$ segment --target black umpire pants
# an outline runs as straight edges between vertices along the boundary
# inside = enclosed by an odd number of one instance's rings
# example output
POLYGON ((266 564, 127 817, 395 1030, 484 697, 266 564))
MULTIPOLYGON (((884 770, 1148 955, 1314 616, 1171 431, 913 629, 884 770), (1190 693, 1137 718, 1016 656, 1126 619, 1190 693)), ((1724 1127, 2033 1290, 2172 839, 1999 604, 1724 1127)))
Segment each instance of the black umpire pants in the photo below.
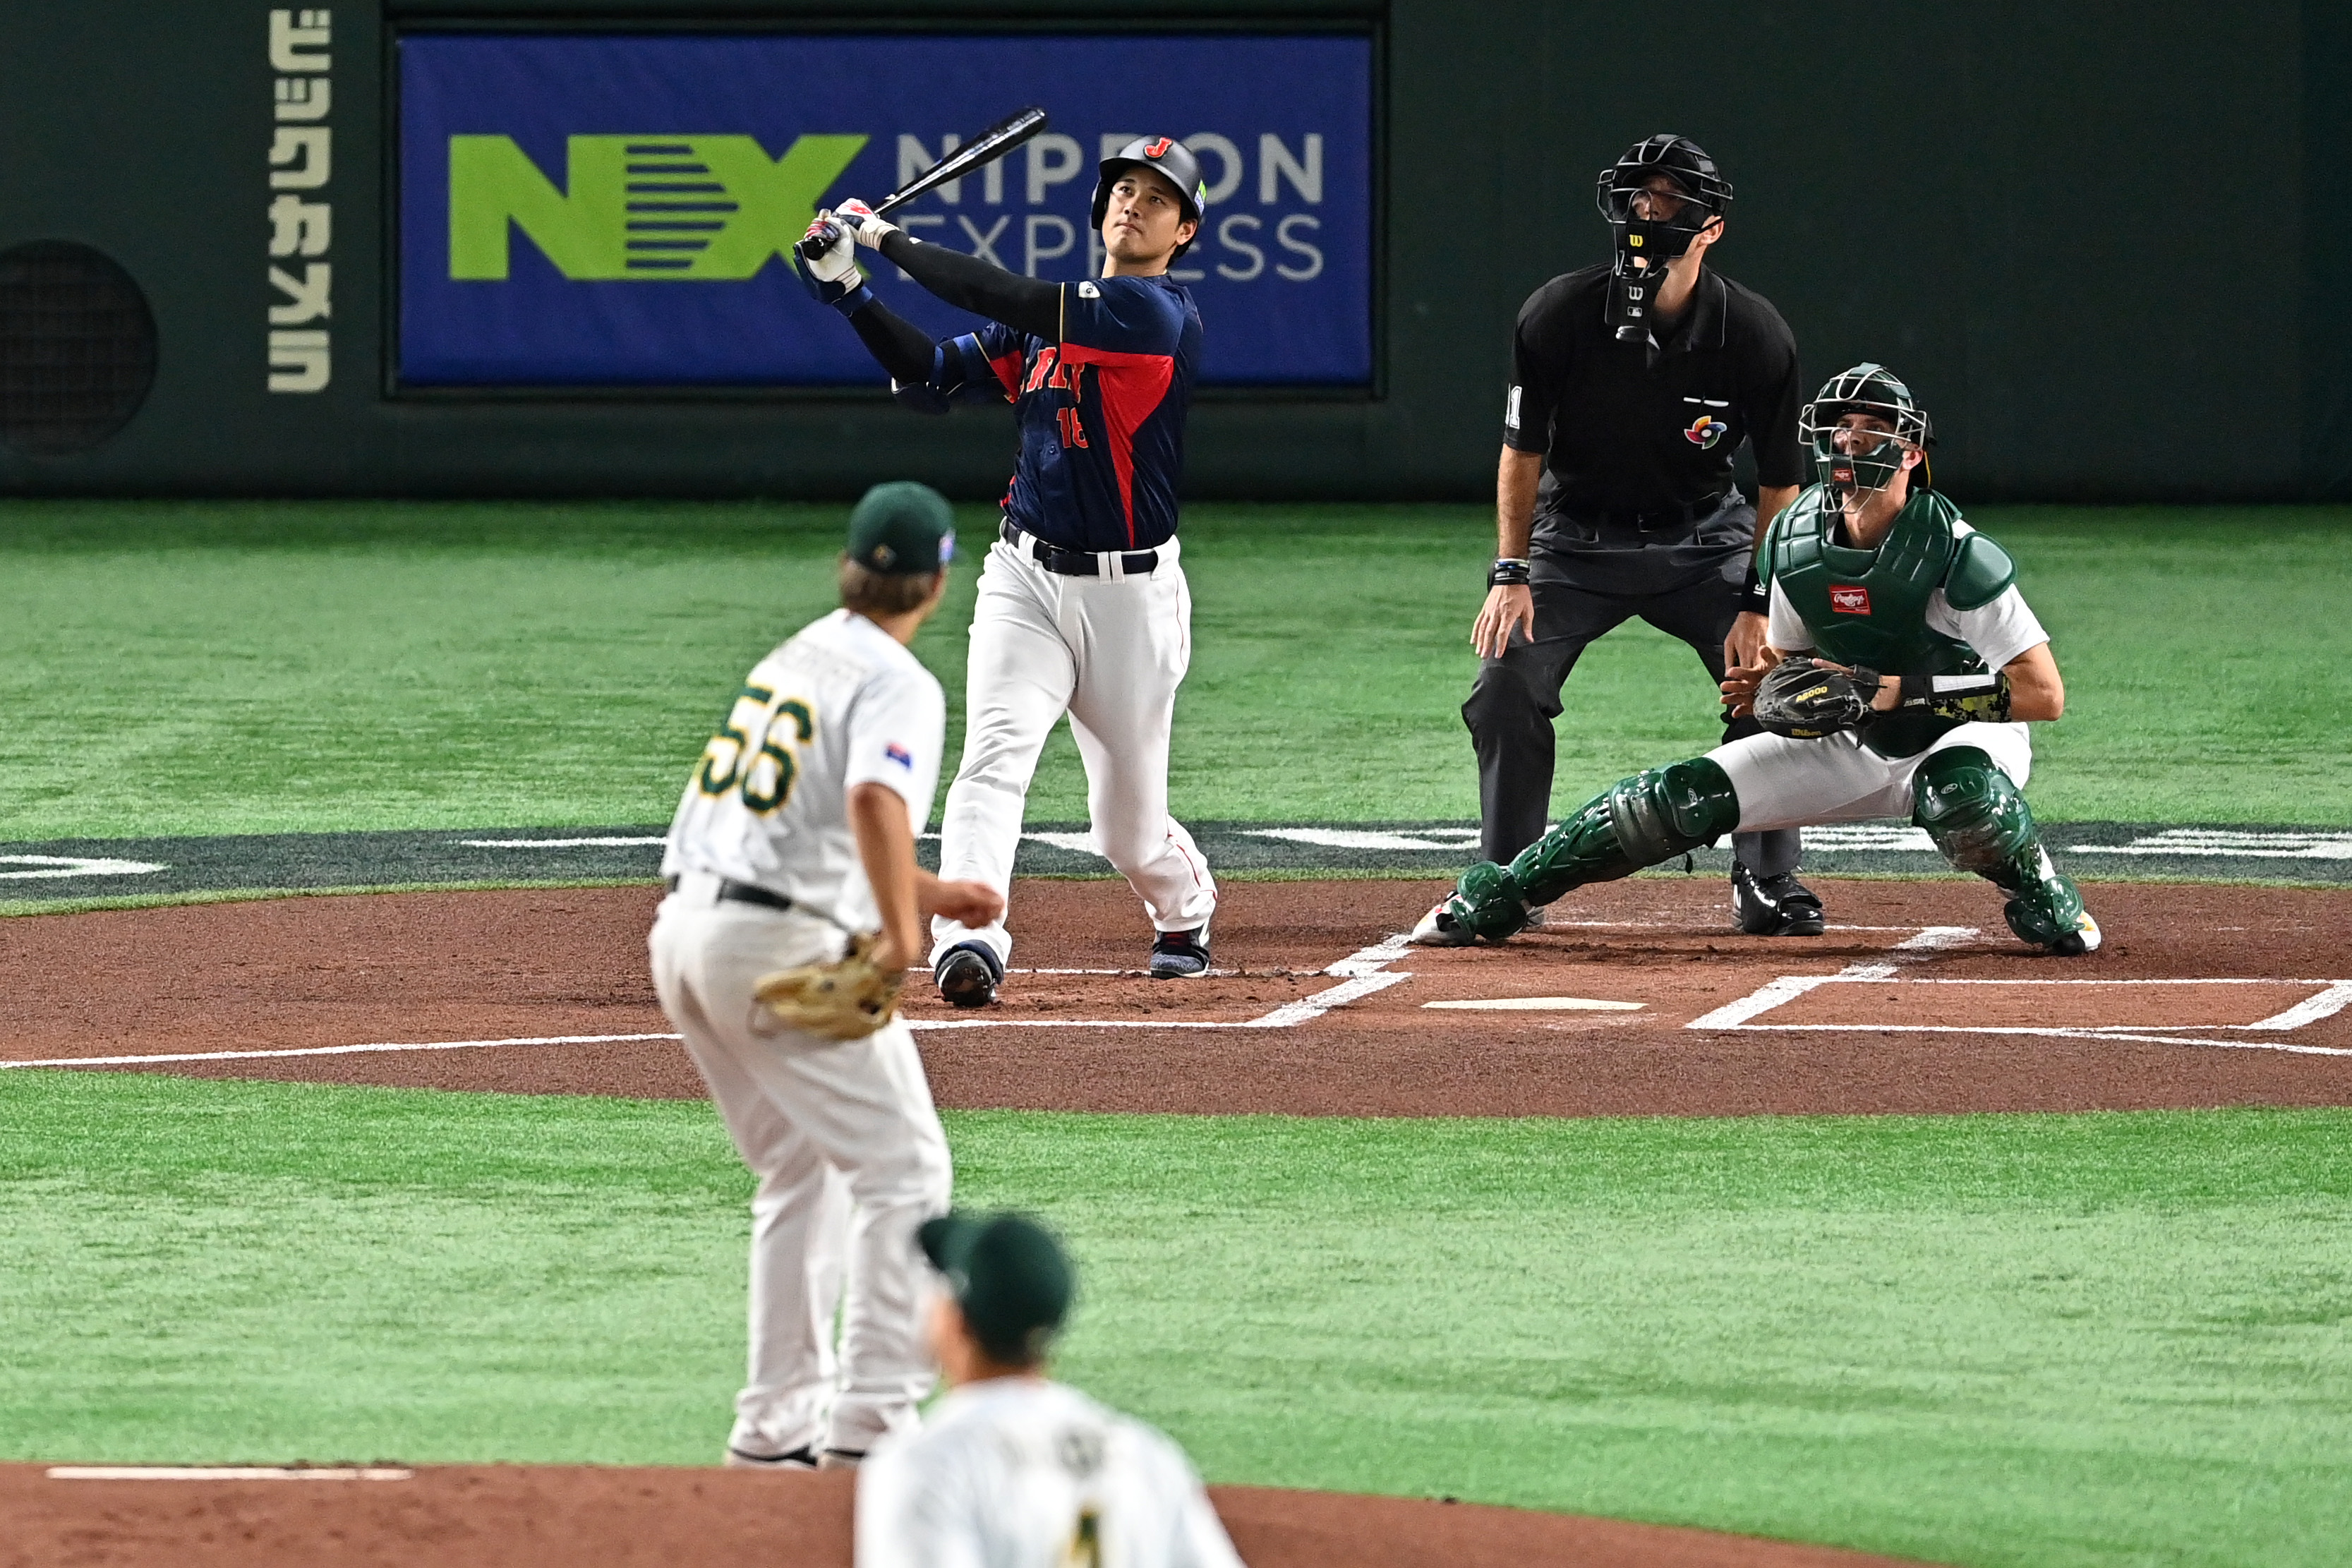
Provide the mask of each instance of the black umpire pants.
MULTIPOLYGON (((1560 695, 1566 680, 1588 644, 1635 616, 1691 646, 1715 683, 1724 678, 1724 642, 1738 612, 1744 556, 1736 560, 1730 579, 1716 569, 1683 585, 1657 593, 1602 593, 1576 585, 1574 558, 1544 554, 1538 546, 1530 560, 1535 637, 1517 636, 1501 658, 1485 659, 1463 711, 1479 763, 1484 858, 1505 865, 1540 837, 1548 826, 1556 757, 1555 721, 1564 711, 1560 695)), ((1734 835, 1734 856, 1760 877, 1796 870, 1801 852, 1798 829, 1734 835)), ((1760 731, 1751 717, 1726 723, 1726 742, 1760 731)))

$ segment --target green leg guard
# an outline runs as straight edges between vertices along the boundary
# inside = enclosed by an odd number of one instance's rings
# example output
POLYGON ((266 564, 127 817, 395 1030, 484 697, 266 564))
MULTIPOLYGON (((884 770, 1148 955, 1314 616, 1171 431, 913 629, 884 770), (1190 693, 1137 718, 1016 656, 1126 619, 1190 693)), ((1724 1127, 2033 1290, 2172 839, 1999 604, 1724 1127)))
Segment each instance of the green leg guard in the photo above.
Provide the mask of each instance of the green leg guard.
POLYGON ((1984 752, 1975 747, 1954 747, 1928 756, 1914 777, 1915 820, 1957 868, 1983 877, 2011 895, 2004 912, 2012 932, 2029 944, 2081 952, 2096 944, 2096 926, 2089 921, 2078 889, 2050 860, 2021 794, 1984 752))
POLYGON ((1471 868, 1458 882, 1456 891, 1443 906, 1445 921, 1487 942, 1502 942, 1525 928, 1528 904, 1508 869, 1491 862, 1483 862, 1471 868))
POLYGON ((1619 879, 1711 842, 1737 826, 1740 809, 1730 782, 1717 763, 1703 758, 1637 773, 1612 785, 1517 857, 1507 871, 1530 905, 1547 905, 1573 888, 1591 882, 1619 879))
POLYGON ((1443 910, 1447 922, 1491 942, 1504 940, 1525 927, 1528 909, 1547 905, 1578 885, 1620 878, 1711 842, 1737 827, 1740 808, 1729 780, 1717 763, 1703 757, 1633 775, 1606 790, 1518 855, 1507 868, 1484 862, 1466 872, 1443 910))

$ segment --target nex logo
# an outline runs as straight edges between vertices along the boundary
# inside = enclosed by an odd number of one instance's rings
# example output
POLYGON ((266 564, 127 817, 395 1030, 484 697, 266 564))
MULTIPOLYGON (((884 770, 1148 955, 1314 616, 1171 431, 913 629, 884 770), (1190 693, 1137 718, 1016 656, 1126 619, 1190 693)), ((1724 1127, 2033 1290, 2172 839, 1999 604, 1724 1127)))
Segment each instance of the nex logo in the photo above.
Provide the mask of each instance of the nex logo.
POLYGON ((449 140, 449 276, 456 280, 504 280, 509 276, 510 225, 523 232, 565 278, 574 280, 737 280, 750 279, 798 239, 814 217, 817 198, 837 179, 869 140, 864 135, 799 136, 781 158, 772 160, 755 138, 742 135, 583 135, 568 137, 566 190, 559 190, 508 135, 453 135, 449 140))

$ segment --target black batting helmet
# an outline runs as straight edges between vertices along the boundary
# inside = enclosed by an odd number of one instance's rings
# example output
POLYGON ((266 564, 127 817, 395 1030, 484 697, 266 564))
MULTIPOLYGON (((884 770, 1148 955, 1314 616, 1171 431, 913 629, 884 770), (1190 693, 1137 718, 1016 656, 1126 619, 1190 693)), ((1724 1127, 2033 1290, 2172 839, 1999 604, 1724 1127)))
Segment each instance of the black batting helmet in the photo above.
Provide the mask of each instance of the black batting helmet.
POLYGON ((1699 208, 1696 216, 1673 225, 1695 232, 1715 217, 1723 216, 1733 198, 1733 188, 1704 150, 1687 138, 1662 132, 1631 147, 1615 163, 1599 173, 1595 201, 1602 216, 1612 224, 1625 222, 1631 215, 1633 199, 1652 177, 1664 174, 1682 189, 1686 200, 1685 214, 1699 208))
MULTIPOLYGON (((1091 225, 1098 234, 1106 216, 1113 186, 1124 170, 1139 165, 1150 168, 1170 180, 1179 189, 1187 219, 1196 224, 1202 220, 1208 196, 1198 159, 1183 143, 1167 136, 1135 138, 1116 154, 1100 160, 1098 180, 1092 205, 1091 225)), ((1192 242, 1188 240, 1177 247, 1171 259, 1181 258, 1192 242)))

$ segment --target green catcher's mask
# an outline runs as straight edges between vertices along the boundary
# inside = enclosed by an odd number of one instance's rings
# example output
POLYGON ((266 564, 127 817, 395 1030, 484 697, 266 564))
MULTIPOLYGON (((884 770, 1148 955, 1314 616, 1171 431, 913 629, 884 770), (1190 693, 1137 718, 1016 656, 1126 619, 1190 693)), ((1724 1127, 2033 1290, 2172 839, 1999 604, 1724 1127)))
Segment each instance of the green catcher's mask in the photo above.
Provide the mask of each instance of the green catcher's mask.
POLYGON ((1811 452, 1818 480, 1842 492, 1884 490, 1902 470, 1905 452, 1916 450, 1922 459, 1915 488, 1927 488, 1927 450, 1933 441, 1931 423, 1905 384, 1885 366, 1866 361, 1832 376, 1801 414, 1801 431, 1811 452))

